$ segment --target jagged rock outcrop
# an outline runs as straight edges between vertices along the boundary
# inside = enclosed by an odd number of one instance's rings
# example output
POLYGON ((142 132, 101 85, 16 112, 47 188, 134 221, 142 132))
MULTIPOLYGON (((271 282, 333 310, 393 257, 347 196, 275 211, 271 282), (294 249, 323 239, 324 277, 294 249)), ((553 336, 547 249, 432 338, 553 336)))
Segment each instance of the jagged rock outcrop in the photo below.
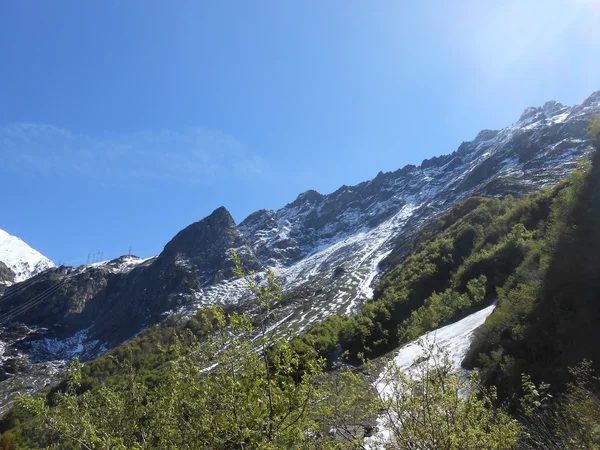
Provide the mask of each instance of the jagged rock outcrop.
POLYGON ((247 270, 261 270, 261 265, 243 236, 238 229, 234 220, 231 215, 224 207, 220 207, 206 218, 187 227, 176 235, 165 247, 159 258, 164 259, 171 259, 181 264, 188 264, 196 270, 203 283, 213 285, 233 277, 234 264, 231 255, 231 250, 235 249, 247 270))
MULTIPOLYGON (((260 270, 262 267, 242 236, 229 212, 223 206, 204 219, 189 226, 177 234, 157 257, 145 261, 135 257, 122 257, 106 263, 97 263, 77 268, 59 267, 28 281, 29 285, 24 289, 19 283, 8 289, 0 303, 0 323, 19 321, 29 326, 42 327, 49 329, 45 336, 54 339, 64 339, 82 330, 86 330, 86 338, 90 342, 81 356, 90 357, 131 337, 144 327, 162 320, 164 314, 184 309, 195 301, 205 287, 209 287, 234 277, 231 250, 235 249, 247 270, 260 270)), ((47 359, 53 356, 45 353, 36 355, 36 359, 47 359)), ((39 333, 30 339, 41 339, 39 333)))

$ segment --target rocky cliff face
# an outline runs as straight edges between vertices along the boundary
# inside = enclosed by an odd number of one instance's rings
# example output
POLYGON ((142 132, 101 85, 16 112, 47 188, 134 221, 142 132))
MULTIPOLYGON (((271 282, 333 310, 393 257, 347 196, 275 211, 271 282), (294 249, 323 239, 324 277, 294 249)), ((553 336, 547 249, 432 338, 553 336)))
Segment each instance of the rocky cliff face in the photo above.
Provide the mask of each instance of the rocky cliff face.
POLYGON ((9 287, 0 299, 0 321, 5 330, 2 364, 13 371, 0 384, 0 394, 10 392, 15 373, 31 372, 43 367, 46 374, 58 371, 56 361, 79 355, 85 359, 96 356, 170 314, 191 312, 203 304, 220 303, 244 305, 247 293, 244 282, 234 278, 231 248, 236 250, 247 270, 256 270, 260 276, 266 267, 276 270, 285 292, 281 319, 274 326, 282 332, 301 330, 333 313, 350 313, 372 295, 371 286, 380 267, 401 260, 424 225, 458 201, 474 194, 497 196, 524 194, 556 183, 572 170, 591 147, 587 134, 587 122, 592 114, 600 112, 600 92, 596 92, 581 104, 571 108, 552 101, 539 108, 527 108, 515 124, 501 130, 483 130, 471 141, 462 143, 454 153, 426 160, 418 167, 410 165, 393 172, 380 173, 373 179, 355 186, 344 186, 328 195, 307 191, 279 210, 261 210, 252 214, 237 226, 225 208, 219 208, 206 218, 185 228, 172 239, 158 256, 147 260, 131 257, 75 268, 59 267, 9 287))
POLYGON ((261 263, 268 266, 287 267, 342 239, 360 232, 376 228, 403 209, 411 209, 410 217, 423 216, 436 212, 463 197, 476 191, 485 195, 522 194, 553 183, 574 167, 577 157, 586 152, 589 145, 587 134, 587 119, 600 106, 600 93, 597 92, 580 105, 570 108, 555 102, 548 102, 541 108, 527 108, 517 123, 502 130, 482 130, 473 141, 462 143, 455 153, 426 160, 418 167, 410 165, 394 172, 380 173, 372 180, 351 187, 343 186, 332 194, 323 195, 311 190, 303 193, 293 202, 278 210, 262 210, 252 214, 240 224, 239 228, 251 244, 261 263))
MULTIPOLYGON (((231 254, 232 248, 237 251, 245 267, 259 271, 262 267, 236 226, 234 220, 225 208, 219 208, 206 218, 189 226, 177 234, 157 257, 146 260, 125 256, 109 262, 97 263, 77 268, 61 267, 49 271, 24 283, 12 286, 5 293, 0 304, 0 323, 21 322, 28 326, 48 328, 46 335, 58 339, 64 339, 85 329, 89 342, 82 351, 82 356, 90 357, 129 338, 146 326, 160 321, 166 314, 195 305, 203 288, 217 285, 224 280, 232 278, 234 265, 231 254)), ((52 352, 34 355, 43 359, 52 358, 52 352)))
POLYGON ((1 260, 0 263, 0 285, 5 286, 12 284, 14 282, 15 276, 14 272, 7 267, 1 260))
POLYGON ((192 267, 196 270, 204 285, 214 285, 233 277, 234 264, 231 255, 231 250, 235 249, 248 270, 260 270, 262 267, 254 253, 237 227, 231 215, 224 207, 220 207, 206 218, 189 226, 177 234, 166 246, 160 257, 178 261, 181 264, 192 267))

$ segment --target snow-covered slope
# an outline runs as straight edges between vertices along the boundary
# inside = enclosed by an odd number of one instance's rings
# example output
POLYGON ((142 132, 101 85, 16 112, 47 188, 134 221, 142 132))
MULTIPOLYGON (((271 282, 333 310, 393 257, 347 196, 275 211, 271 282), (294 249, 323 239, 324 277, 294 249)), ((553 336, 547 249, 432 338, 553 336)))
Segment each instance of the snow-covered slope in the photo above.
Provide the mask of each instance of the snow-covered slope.
MULTIPOLYGON (((540 107, 527 108, 516 123, 501 130, 483 130, 471 141, 462 143, 454 153, 426 160, 419 166, 409 165, 394 172, 380 173, 373 179, 355 186, 344 186, 327 196, 311 190, 300 194, 297 199, 279 210, 262 210, 252 214, 240 224, 239 228, 261 263, 276 270, 285 290, 293 297, 296 290, 298 299, 304 303, 302 311, 292 315, 286 325, 300 329, 333 313, 349 313, 371 296, 371 286, 381 262, 392 252, 396 252, 394 261, 400 259, 424 223, 442 213, 454 204, 473 194, 493 196, 522 195, 550 186, 564 178, 578 163, 578 159, 592 148, 586 129, 591 115, 600 112, 600 90, 580 104, 570 107, 551 101, 540 107)), ((219 298, 236 302, 240 295, 235 284, 225 284, 218 287, 219 298)), ((208 290, 203 293, 206 303, 218 298, 208 290)))
MULTIPOLYGON (((421 342, 425 345, 434 345, 441 350, 447 352, 448 356, 453 363, 454 369, 460 369, 462 361, 465 357, 471 342, 472 336, 475 330, 484 323, 487 318, 494 310, 495 303, 482 309, 456 322, 427 333, 418 339, 407 344, 400 348, 393 357, 393 364, 404 372, 409 373, 411 369, 423 354, 423 349, 421 342)), ((376 389, 385 398, 390 392, 388 381, 385 373, 382 373, 376 383, 376 389)))
POLYGON ((14 282, 21 282, 50 268, 56 267, 54 263, 20 239, 0 229, 0 259, 15 275, 14 282))
MULTIPOLYGON (((419 362, 424 353, 422 345, 434 345, 447 354, 456 370, 460 369, 461 363, 465 357, 475 330, 484 323, 488 316, 493 312, 495 305, 491 305, 468 316, 461 320, 428 333, 416 340, 405 345, 398 350, 389 363, 404 373, 411 374, 412 370, 419 362)), ((390 439, 390 431, 391 427, 387 422, 390 417, 381 417, 378 421, 378 432, 374 437, 370 438, 368 448, 372 450, 385 448, 393 443, 390 439)), ((394 396, 393 384, 397 382, 393 375, 394 370, 386 369, 379 376, 374 387, 380 397, 385 399, 394 396)))

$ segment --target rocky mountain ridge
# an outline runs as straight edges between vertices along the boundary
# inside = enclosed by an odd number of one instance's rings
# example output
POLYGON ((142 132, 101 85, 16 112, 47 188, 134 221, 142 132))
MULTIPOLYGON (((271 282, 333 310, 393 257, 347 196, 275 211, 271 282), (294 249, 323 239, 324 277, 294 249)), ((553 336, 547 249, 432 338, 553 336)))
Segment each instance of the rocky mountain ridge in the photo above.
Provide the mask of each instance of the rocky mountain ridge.
POLYGON ((462 143, 453 154, 427 159, 419 166, 409 165, 393 172, 380 173, 373 179, 354 186, 344 186, 327 196, 309 190, 281 209, 256 211, 237 226, 226 208, 218 208, 209 216, 187 227, 175 236, 158 256, 144 260, 130 256, 76 268, 64 267, 54 268, 7 289, 0 299, 0 323, 4 328, 1 365, 11 369, 0 384, 0 394, 8 399, 15 390, 15 373, 30 373, 40 367, 49 368, 30 385, 37 389, 58 371, 53 363, 77 355, 85 359, 92 358, 133 336, 142 329, 173 314, 189 314, 205 304, 222 303, 248 310, 246 284, 233 276, 231 250, 235 248, 247 270, 256 270, 260 279, 266 267, 276 271, 285 293, 279 317, 271 326, 283 333, 300 331, 334 313, 351 313, 372 295, 372 284, 380 267, 401 260, 425 225, 458 201, 474 194, 496 196, 525 194, 554 184, 563 178, 591 148, 587 133, 587 123, 592 114, 600 112, 600 91, 572 108, 551 101, 539 108, 527 108, 515 124, 501 130, 483 130, 471 141, 462 143))

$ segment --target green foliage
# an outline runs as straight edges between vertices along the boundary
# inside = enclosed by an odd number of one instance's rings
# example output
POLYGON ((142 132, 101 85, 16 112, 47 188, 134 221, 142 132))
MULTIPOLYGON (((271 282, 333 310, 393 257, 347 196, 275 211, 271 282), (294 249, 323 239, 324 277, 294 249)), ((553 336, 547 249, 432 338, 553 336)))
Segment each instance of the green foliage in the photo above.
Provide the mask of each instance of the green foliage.
MULTIPOLYGON (((434 441, 446 449, 471 448, 511 449, 519 430, 515 422, 494 406, 484 391, 466 384, 463 377, 451 370, 449 359, 438 360, 430 347, 424 370, 416 381, 396 371, 393 388, 400 396, 394 402, 378 397, 371 387, 374 380, 364 373, 376 373, 374 365, 365 365, 361 371, 345 368, 331 374, 323 373, 324 360, 298 352, 295 346, 268 332, 266 317, 275 313, 280 291, 272 273, 262 285, 250 274, 247 278, 250 290, 254 293, 259 317, 257 329, 246 314, 228 313, 214 306, 203 311, 201 318, 211 329, 201 340, 189 336, 175 335, 169 347, 172 361, 155 371, 161 374, 150 383, 140 375, 144 371, 127 360, 113 360, 118 369, 118 382, 105 382, 92 389, 82 389, 86 369, 75 359, 69 368, 62 388, 47 395, 20 398, 17 408, 26 413, 28 430, 35 426, 37 434, 27 440, 26 448, 83 449, 297 449, 359 449, 365 446, 364 435, 375 417, 384 411, 388 418, 395 417, 394 448, 432 448, 434 441), (474 393, 463 401, 460 396, 467 387, 474 393), (404 416, 418 418, 414 421, 404 420, 404 416)), ((471 301, 481 301, 485 291, 485 277, 468 284, 466 297, 471 301)), ((23 448, 10 433, 3 435, 3 444, 11 448, 23 448)))
POLYGON ((451 288, 447 289, 440 294, 434 293, 426 299, 424 305, 412 312, 410 317, 402 323, 399 329, 399 336, 401 342, 413 340, 430 330, 437 328, 442 324, 446 323, 455 318, 458 314, 482 303, 485 300, 487 279, 485 275, 480 275, 478 278, 470 280, 467 284, 467 293, 460 294, 455 290, 451 288))
MULTIPOLYGON (((158 448, 201 449, 255 448, 260 449, 297 448, 332 448, 337 444, 320 432, 321 428, 314 415, 313 406, 321 396, 316 379, 322 375, 323 362, 318 359, 303 359, 284 341, 276 339, 266 329, 266 316, 271 313, 281 293, 272 273, 265 284, 259 284, 251 274, 248 278, 249 288, 255 295, 259 318, 259 329, 255 330, 248 316, 235 313, 227 315, 217 307, 210 308, 211 333, 201 341, 186 342, 182 336, 175 336, 169 348, 173 360, 160 370, 161 376, 151 385, 140 378, 139 371, 127 360, 118 363, 121 383, 104 383, 96 389, 82 390, 83 369, 76 359, 69 368, 64 389, 52 394, 50 405, 46 396, 23 397, 18 405, 39 420, 44 433, 41 442, 53 448, 116 449, 154 449, 158 448)), ((243 275, 237 259, 239 275, 243 275)))
POLYGON ((516 398, 522 388, 521 373, 528 373, 535 383, 548 382, 553 393, 561 392, 570 380, 569 367, 575 366, 585 358, 593 360, 595 369, 599 369, 600 349, 591 343, 600 340, 600 312, 597 295, 600 290, 600 168, 600 152, 594 152, 591 165, 584 165, 553 191, 548 216, 543 226, 534 231, 534 240, 526 244, 529 249, 519 266, 503 285, 498 286, 498 306, 486 322, 476 333, 467 358, 469 364, 480 366, 485 382, 496 385, 502 398, 516 398))
POLYGON ((575 449, 590 450, 599 448, 600 398, 596 389, 599 380, 594 376, 591 363, 585 360, 570 370, 572 381, 567 384, 566 390, 555 397, 547 393, 549 385, 543 383, 537 387, 529 376, 523 375, 523 388, 524 396, 521 402, 521 410, 524 432, 521 436, 520 448, 527 449, 548 449, 552 450, 575 449))
POLYGON ((591 121, 589 127, 589 133, 596 148, 600 148, 600 114, 597 114, 591 121))
POLYGON ((391 440, 390 448, 399 449, 478 450, 506 450, 515 448, 521 432, 519 424, 502 409, 495 407, 496 397, 494 390, 486 389, 479 385, 477 374, 467 377, 453 369, 453 365, 447 354, 441 351, 434 346, 422 344, 424 357, 409 372, 405 372, 392 363, 387 366, 380 395, 381 408, 385 411, 386 425, 392 431, 390 439, 380 439, 381 448, 391 440))
POLYGON ((375 290, 375 300, 366 303, 355 317, 333 316, 316 325, 292 344, 301 352, 314 352, 331 360, 331 355, 341 346, 343 351, 348 351, 351 362, 359 362, 359 352, 370 358, 378 357, 407 341, 469 313, 496 297, 496 287, 504 285, 535 249, 535 244, 544 233, 550 212, 550 206, 561 187, 516 200, 510 196, 502 200, 478 197, 472 197, 457 205, 441 218, 437 225, 424 233, 414 251, 396 267, 386 272, 375 290))
POLYGON ((155 369, 162 366, 172 360, 173 356, 170 351, 170 347, 178 340, 190 343, 203 337, 213 329, 214 321, 213 313, 209 308, 204 308, 188 320, 174 317, 165 323, 153 326, 143 331, 140 335, 121 345, 100 357, 87 363, 82 369, 82 380, 80 388, 80 392, 90 389, 97 389, 103 382, 120 383, 120 373, 122 365, 126 361, 134 367, 140 376, 150 384, 154 382, 157 375, 155 369))

